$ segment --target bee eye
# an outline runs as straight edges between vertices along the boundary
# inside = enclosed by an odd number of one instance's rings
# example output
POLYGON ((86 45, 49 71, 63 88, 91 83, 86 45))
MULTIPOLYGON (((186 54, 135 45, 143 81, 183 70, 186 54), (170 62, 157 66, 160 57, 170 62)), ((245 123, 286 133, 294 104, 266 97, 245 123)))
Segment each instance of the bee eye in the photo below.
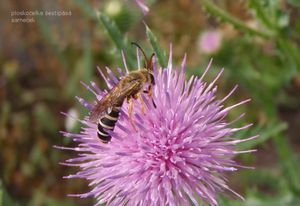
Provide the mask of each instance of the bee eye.
POLYGON ((155 82, 153 74, 150 74, 151 80, 151 84, 154 85, 155 85, 155 82))

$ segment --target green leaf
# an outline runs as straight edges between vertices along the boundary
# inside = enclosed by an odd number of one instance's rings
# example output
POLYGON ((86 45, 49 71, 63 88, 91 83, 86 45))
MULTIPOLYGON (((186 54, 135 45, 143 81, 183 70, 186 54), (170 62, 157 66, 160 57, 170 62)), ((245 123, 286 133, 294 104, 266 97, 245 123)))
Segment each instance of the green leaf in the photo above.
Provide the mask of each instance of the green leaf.
POLYGON ((287 0, 288 3, 293 6, 299 9, 300 9, 300 1, 298 0, 287 0))
POLYGON ((277 26, 280 28, 287 28, 289 26, 290 22, 290 17, 288 13, 283 11, 278 10, 277 13, 277 26))
POLYGON ((17 204, 13 202, 13 201, 8 194, 3 186, 3 184, 1 180, 0 181, 0 206, 16 206, 17 204))
POLYGON ((274 197, 270 197, 262 196, 258 194, 247 197, 245 202, 244 202, 243 206, 295 206, 300 204, 300 198, 295 196, 294 197, 292 193, 289 193, 285 194, 281 194, 274 197))
POLYGON ((294 71, 295 73, 298 69, 298 73, 300 70, 300 51, 296 44, 295 43, 290 41, 287 39, 283 38, 279 38, 277 42, 278 44, 278 46, 282 52, 282 55, 286 57, 286 58, 293 67, 295 71, 294 71))
MULTIPOLYGON (((253 136, 259 134, 259 137, 253 140, 244 142, 240 144, 238 144, 237 148, 240 150, 246 150, 254 148, 258 145, 261 144, 271 138, 278 134, 287 129, 287 124, 282 122, 273 121, 268 124, 266 128, 263 129, 259 126, 257 126, 249 131, 251 131, 250 135, 248 132, 247 135, 248 136, 253 136)), ((243 137, 245 135, 244 133, 243 137)))
POLYGON ((299 159, 293 151, 287 140, 282 134, 279 134, 275 136, 274 141, 277 152, 279 156, 279 160, 282 168, 283 169, 283 173, 289 184, 291 189, 297 194, 300 195, 300 178, 299 173, 300 175, 299 159))
POLYGON ((260 192, 254 191, 249 191, 246 193, 248 193, 246 197, 245 196, 245 201, 228 199, 228 198, 225 199, 224 197, 218 198, 219 205, 222 206, 296 206, 300 205, 300 199, 299 197, 294 195, 290 192, 287 192, 279 194, 275 196, 267 196, 264 194, 260 192))
POLYGON ((135 21, 141 19, 137 19, 134 12, 130 9, 130 6, 127 2, 123 1, 118 1, 112 0, 114 1, 108 1, 107 4, 106 2, 102 11, 112 20, 114 21, 120 30, 123 34, 128 31, 135 21))
POLYGON ((125 52, 126 56, 126 60, 129 67, 131 69, 135 67, 135 54, 131 48, 131 47, 126 38, 124 38, 116 24, 110 18, 104 14, 99 12, 99 19, 102 24, 106 30, 108 34, 119 50, 123 50, 125 52))
POLYGON ((97 18, 96 14, 92 7, 86 2, 88 1, 82 0, 75 0, 74 2, 76 3, 86 16, 92 18, 94 20, 98 19, 97 18))
POLYGON ((149 41, 157 57, 158 61, 163 68, 165 68, 167 65, 167 59, 165 53, 162 49, 158 43, 156 36, 153 33, 147 25, 146 28, 146 33, 149 41))

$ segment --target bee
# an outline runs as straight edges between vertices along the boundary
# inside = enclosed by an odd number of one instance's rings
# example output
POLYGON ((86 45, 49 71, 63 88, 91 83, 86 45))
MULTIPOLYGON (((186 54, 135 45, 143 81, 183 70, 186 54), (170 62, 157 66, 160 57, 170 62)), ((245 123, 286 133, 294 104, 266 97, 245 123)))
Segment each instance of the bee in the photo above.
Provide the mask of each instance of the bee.
MULTIPOLYGON (((111 140, 111 136, 108 134, 107 130, 113 131, 116 123, 118 120, 120 109, 122 105, 125 100, 129 103, 128 114, 131 125, 136 130, 132 120, 133 99, 138 99, 140 100, 142 112, 144 112, 144 103, 141 96, 141 92, 147 93, 150 98, 152 95, 152 86, 155 85, 155 82, 153 74, 153 69, 152 60, 154 56, 154 52, 151 56, 147 61, 146 55, 142 48, 136 43, 131 43, 134 45, 139 49, 140 49, 144 57, 145 64, 145 68, 133 71, 122 77, 118 83, 98 102, 96 104, 91 111, 90 116, 89 115, 90 120, 97 123, 97 133, 98 137, 103 143, 107 143, 111 140), (145 85, 148 85, 148 88, 144 91, 145 85)), ((154 106, 156 104, 152 101, 154 106)))

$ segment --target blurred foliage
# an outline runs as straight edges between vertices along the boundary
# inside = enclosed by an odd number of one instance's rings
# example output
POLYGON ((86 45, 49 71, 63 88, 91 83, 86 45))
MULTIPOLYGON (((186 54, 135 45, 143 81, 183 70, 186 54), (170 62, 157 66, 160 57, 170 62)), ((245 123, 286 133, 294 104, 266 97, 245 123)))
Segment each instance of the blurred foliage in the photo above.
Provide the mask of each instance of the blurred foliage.
POLYGON ((76 0, 72 2, 54 1, 49 2, 33 1, 7 1, 0 6, 0 16, 5 22, 0 25, 0 148, 1 152, 0 161, 0 205, 92 205, 93 199, 86 200, 67 198, 66 195, 72 193, 82 193, 89 189, 84 181, 65 181, 62 176, 76 172, 74 168, 61 166, 57 163, 74 155, 54 149, 53 145, 73 145, 68 139, 62 138, 58 131, 63 130, 78 131, 79 127, 77 123, 67 123, 65 117, 60 115, 60 111, 78 113, 81 118, 88 112, 77 104, 74 97, 79 96, 92 101, 92 96, 79 82, 87 82, 94 81, 105 88, 96 71, 96 64, 103 68, 107 65, 114 70, 118 67, 123 67, 121 50, 124 51, 129 69, 134 70, 137 66, 135 59, 135 49, 129 42, 137 42, 145 49, 147 54, 155 52, 160 65, 166 66, 167 60, 166 54, 171 42, 173 46, 174 63, 180 64, 185 53, 187 53, 187 75, 201 75, 210 58, 214 58, 213 67, 207 78, 211 80, 221 66, 226 68, 220 84, 220 96, 225 96, 235 84, 239 84, 239 91, 225 103, 229 105, 251 96, 252 103, 236 109, 230 114, 229 121, 234 119, 241 113, 248 113, 239 123, 241 127, 249 122, 255 123, 251 129, 238 134, 236 138, 246 138, 260 133, 260 138, 239 145, 238 149, 258 149, 257 153, 241 155, 238 161, 246 165, 254 165, 256 170, 243 170, 229 177, 231 186, 245 197, 245 202, 228 198, 219 197, 220 205, 270 206, 275 205, 300 205, 300 173, 299 164, 300 142, 299 135, 300 129, 300 5, 298 0, 254 0, 240 1, 220 0, 212 1, 206 0, 146 1, 150 7, 150 14, 144 17, 133 1, 115 0, 92 1, 76 0), (35 18, 35 23, 11 23, 9 13, 15 10, 43 10, 72 11, 72 16, 40 16, 35 18), (204 31, 216 31, 222 36, 219 48, 211 53, 205 53, 201 48, 199 40, 204 31))

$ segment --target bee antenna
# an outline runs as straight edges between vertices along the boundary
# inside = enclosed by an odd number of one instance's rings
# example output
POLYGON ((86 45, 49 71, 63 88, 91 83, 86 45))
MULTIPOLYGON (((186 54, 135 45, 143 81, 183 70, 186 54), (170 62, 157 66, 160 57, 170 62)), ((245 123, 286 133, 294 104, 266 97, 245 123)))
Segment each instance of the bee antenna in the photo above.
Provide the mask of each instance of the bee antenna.
MULTIPOLYGON (((131 42, 131 44, 137 47, 142 53, 144 57, 144 62, 147 69, 149 68, 148 65, 147 59, 146 55, 144 51, 137 43, 133 42, 131 42)), ((152 57, 151 58, 152 60, 152 57)))
POLYGON ((153 61, 152 60, 155 55, 155 53, 152 53, 152 54, 147 64, 147 66, 150 66, 148 67, 146 68, 152 71, 153 69, 153 61))

